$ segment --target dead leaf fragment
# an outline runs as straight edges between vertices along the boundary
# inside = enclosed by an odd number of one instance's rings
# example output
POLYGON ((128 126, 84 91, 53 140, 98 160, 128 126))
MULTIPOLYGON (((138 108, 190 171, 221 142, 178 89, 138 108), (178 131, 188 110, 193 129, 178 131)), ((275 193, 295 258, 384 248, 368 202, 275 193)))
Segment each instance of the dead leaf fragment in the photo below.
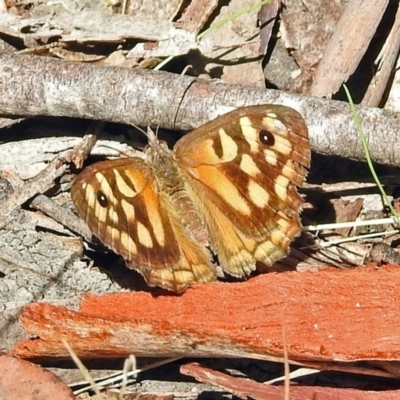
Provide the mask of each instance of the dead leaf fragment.
MULTIPOLYGON (((334 199, 330 200, 330 203, 336 216, 335 220, 337 223, 355 221, 359 215, 363 206, 363 198, 359 198, 353 201, 350 201, 342 199, 334 199)), ((349 235, 352 228, 342 228, 336 230, 336 233, 345 237, 349 235)))
POLYGON ((302 71, 308 70, 321 59, 327 43, 335 29, 336 23, 340 16, 342 11, 342 6, 337 1, 325 0, 309 0, 300 2, 286 2, 286 6, 283 8, 281 16, 281 33, 285 46, 291 53, 302 71))

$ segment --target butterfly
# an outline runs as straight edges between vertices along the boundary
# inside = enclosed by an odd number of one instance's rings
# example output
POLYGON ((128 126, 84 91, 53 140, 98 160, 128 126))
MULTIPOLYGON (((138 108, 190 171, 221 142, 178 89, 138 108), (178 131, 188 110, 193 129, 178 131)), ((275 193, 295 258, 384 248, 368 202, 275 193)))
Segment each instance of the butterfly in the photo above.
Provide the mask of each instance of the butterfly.
POLYGON ((101 241, 124 258, 127 266, 140 272, 150 286, 157 286, 180 293, 193 284, 217 280, 216 268, 213 262, 213 254, 217 255, 219 264, 224 272, 235 277, 246 277, 255 270, 257 261, 269 266, 286 256, 291 242, 301 231, 300 213, 303 201, 296 188, 303 184, 310 162, 310 147, 307 127, 301 115, 291 108, 280 105, 257 105, 239 108, 199 127, 181 138, 170 151, 166 144, 153 138, 144 152, 144 158, 135 157, 106 160, 87 167, 75 179, 71 189, 71 196, 78 214, 101 241))

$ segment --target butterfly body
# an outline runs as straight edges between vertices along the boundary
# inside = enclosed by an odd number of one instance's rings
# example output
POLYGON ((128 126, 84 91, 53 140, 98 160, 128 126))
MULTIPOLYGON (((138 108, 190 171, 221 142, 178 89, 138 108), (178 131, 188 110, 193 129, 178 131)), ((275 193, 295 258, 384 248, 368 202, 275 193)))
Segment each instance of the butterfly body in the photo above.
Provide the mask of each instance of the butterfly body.
POLYGON ((219 262, 225 273, 242 278, 255 270, 257 261, 269 265, 287 255, 290 241, 302 231, 299 216, 302 200, 295 188, 303 182, 310 159, 310 151, 307 129, 300 115, 288 107, 272 105, 262 105, 241 108, 217 118, 181 138, 171 151, 163 144, 152 139, 146 152, 147 160, 132 158, 105 161, 88 167, 76 179, 71 190, 73 200, 79 214, 98 238, 125 259, 128 266, 142 273, 149 285, 157 285, 180 293, 192 284, 216 280, 216 274, 207 245, 218 255, 219 262))

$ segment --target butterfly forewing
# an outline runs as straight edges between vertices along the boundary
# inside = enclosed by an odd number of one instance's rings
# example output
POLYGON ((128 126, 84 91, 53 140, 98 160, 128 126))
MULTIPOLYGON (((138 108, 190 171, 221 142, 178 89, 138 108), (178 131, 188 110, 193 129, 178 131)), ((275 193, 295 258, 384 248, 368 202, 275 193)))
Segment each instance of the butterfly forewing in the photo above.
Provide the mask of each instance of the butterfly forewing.
POLYGON ((175 156, 186 179, 188 191, 191 195, 200 212, 205 218, 212 246, 217 253, 223 267, 227 272, 237 276, 243 276, 255 268, 255 261, 271 264, 286 255, 291 240, 300 233, 301 227, 298 215, 302 202, 295 186, 302 184, 309 164, 310 156, 307 129, 301 116, 293 110, 283 106, 252 106, 233 111, 203 126, 181 139, 174 148, 175 156), (230 222, 231 234, 226 233, 230 222))
POLYGON ((91 230, 102 242, 124 258, 129 266, 141 272, 149 285, 157 285, 179 292, 194 282, 206 282, 215 279, 215 272, 204 249, 182 233, 183 228, 165 196, 159 193, 158 184, 149 165, 139 157, 105 161, 92 165, 77 177, 71 189, 71 195, 80 217, 85 220, 91 230))

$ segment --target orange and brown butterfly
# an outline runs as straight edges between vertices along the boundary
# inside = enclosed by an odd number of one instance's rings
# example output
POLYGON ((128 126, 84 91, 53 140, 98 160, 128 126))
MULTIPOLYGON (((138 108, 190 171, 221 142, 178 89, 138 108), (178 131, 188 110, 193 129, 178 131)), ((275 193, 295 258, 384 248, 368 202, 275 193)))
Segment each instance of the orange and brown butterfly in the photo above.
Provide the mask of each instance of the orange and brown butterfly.
POLYGON ((270 265, 287 255, 290 243, 301 231, 300 212, 303 200, 295 187, 302 185, 310 162, 310 148, 307 128, 301 115, 289 107, 277 105, 258 105, 240 108, 219 117, 182 137, 170 151, 165 144, 153 139, 145 151, 146 158, 123 158, 105 161, 88 166, 74 181, 71 191, 73 201, 80 217, 84 219, 91 230, 102 242, 124 258, 128 267, 139 271, 150 286, 158 286, 181 293, 192 284, 216 280, 216 271, 209 248, 215 253, 224 272, 235 277, 245 277, 256 269, 256 261, 270 265))

